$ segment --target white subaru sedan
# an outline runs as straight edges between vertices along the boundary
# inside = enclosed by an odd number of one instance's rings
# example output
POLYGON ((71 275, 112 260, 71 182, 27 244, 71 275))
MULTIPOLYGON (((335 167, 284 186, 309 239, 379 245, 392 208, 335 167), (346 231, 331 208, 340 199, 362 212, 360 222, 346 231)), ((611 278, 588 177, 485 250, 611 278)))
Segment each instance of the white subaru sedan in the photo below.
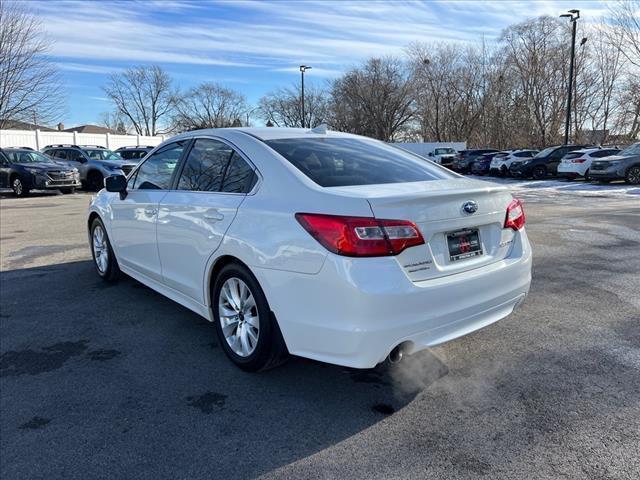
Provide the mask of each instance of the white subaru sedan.
POLYGON ((403 150, 369 138, 317 129, 240 128, 193 131, 173 138, 156 147, 128 176, 111 176, 89 207, 87 226, 97 273, 109 282, 123 272, 214 323, 221 346, 232 361, 244 370, 254 371, 276 366, 290 354, 356 368, 368 368, 473 332, 510 314, 525 298, 531 282, 531 249, 525 231, 524 207, 503 187, 465 178, 403 150))

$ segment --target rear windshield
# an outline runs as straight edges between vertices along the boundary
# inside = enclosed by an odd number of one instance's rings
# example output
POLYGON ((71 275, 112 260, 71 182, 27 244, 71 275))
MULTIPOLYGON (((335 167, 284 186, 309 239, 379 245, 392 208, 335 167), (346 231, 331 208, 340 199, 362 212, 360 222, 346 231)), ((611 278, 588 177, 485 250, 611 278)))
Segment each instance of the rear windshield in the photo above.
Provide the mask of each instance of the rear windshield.
POLYGON ((437 155, 450 154, 455 154, 455 150, 452 148, 436 148, 435 150, 435 154, 437 155))
POLYGON ((586 153, 582 152, 572 152, 567 154, 566 154, 564 158, 567 159, 573 159, 578 158, 584 155, 586 153))
POLYGON ((270 140, 265 142, 314 182, 323 187, 346 186, 400 183, 453 178, 453 175, 427 161, 402 150, 377 141, 352 138, 293 138, 270 140))

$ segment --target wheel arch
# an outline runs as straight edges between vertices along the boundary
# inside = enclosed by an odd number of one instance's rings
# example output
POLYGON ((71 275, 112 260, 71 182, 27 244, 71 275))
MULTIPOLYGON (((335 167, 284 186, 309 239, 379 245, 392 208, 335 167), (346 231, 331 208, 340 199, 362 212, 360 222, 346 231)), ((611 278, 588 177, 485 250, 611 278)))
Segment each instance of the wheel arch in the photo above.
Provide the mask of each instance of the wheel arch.
POLYGON ((216 279, 220 271, 227 265, 232 263, 236 263, 246 268, 257 281, 256 277, 249 266, 236 256, 229 254, 223 254, 216 258, 212 265, 207 272, 205 285, 206 287, 205 298, 206 304, 210 309, 212 306, 212 301, 213 287, 216 279))

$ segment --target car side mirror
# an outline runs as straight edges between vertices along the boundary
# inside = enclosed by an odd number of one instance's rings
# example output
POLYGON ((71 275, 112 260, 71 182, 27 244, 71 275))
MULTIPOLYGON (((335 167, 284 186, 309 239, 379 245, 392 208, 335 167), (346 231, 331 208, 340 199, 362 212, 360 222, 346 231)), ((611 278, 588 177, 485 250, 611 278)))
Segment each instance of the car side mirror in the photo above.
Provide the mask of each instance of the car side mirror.
POLYGON ((112 175, 105 178, 105 187, 107 191, 112 192, 116 192, 120 194, 120 199, 122 200, 126 198, 127 192, 126 193, 127 185, 127 178, 123 175, 112 175))

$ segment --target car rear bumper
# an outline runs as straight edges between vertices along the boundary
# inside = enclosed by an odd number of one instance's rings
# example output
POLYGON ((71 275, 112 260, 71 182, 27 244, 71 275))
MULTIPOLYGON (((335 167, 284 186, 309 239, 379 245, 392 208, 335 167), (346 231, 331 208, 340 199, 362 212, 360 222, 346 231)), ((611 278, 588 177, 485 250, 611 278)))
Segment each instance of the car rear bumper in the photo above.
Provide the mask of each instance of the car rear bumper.
POLYGON ((307 275, 259 268, 254 271, 266 294, 279 325, 290 353, 326 362, 357 368, 370 368, 384 360, 393 348, 401 344, 408 354, 460 337, 490 324, 510 314, 523 300, 529 289, 531 278, 531 249, 523 229, 516 235, 510 256, 503 260, 465 272, 418 282, 410 281, 393 257, 353 259, 329 254, 319 274, 307 275))

